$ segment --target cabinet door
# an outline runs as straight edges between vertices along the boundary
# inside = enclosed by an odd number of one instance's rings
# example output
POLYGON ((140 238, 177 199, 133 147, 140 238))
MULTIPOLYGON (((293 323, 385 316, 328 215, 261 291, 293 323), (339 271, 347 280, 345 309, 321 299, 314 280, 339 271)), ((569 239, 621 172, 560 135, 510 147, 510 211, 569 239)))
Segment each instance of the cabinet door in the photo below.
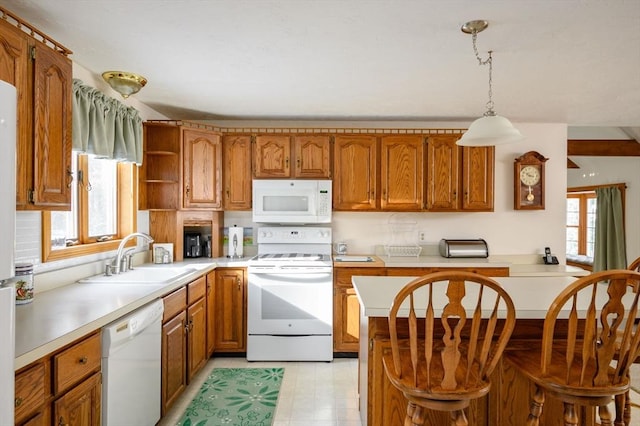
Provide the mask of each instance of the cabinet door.
POLYGON ((223 151, 224 171, 223 175, 224 183, 224 210, 250 210, 252 206, 251 143, 251 136, 223 136, 223 151))
POLYGON ((207 353, 207 349, 206 308, 206 302, 203 297, 188 307, 187 311, 188 325, 188 363, 187 367, 188 375, 189 382, 194 376, 205 364, 208 358, 207 353))
POLYGON ((357 353, 359 349, 359 326, 360 328, 359 313, 360 305, 355 291, 352 286, 349 287, 336 287, 334 294, 334 352, 350 352, 357 353))
POLYGON ((186 365, 187 367, 186 316, 186 312, 182 311, 177 316, 163 324, 162 331, 162 362, 162 415, 165 415, 176 399, 184 390, 187 386, 186 365))
POLYGON ((295 136, 293 141, 295 162, 294 173, 294 177, 303 178, 328 178, 331 176, 330 171, 330 136, 295 136))
POLYGON ((462 209, 472 211, 494 211, 494 197, 493 193, 494 183, 494 159, 495 147, 463 147, 462 186, 463 195, 462 204, 462 209))
POLYGON ((97 373, 92 376, 69 391, 59 398, 54 403, 54 424, 69 426, 99 426, 101 423, 101 374, 97 373))
POLYGON ((423 209, 424 187, 424 150, 422 137, 418 135, 404 135, 402 136, 386 136, 381 139, 381 192, 380 205, 383 210, 396 210, 403 211, 423 209))
POLYGON ((241 352, 246 350, 246 303, 245 292, 244 269, 231 268, 231 269, 216 269, 215 308, 215 350, 221 352, 229 351, 232 352, 241 352))
POLYGON ((334 146, 334 169, 333 192, 333 210, 374 210, 377 206, 376 198, 377 194, 377 140, 375 136, 336 136, 334 146))
POLYGON ((427 209, 431 211, 454 211, 459 209, 460 204, 459 183, 461 154, 461 150, 455 143, 459 135, 439 135, 437 136, 429 136, 427 143, 427 155, 428 161, 427 172, 428 176, 427 201, 427 209))
POLYGON ((220 136, 209 132, 190 129, 183 129, 183 154, 184 186, 183 205, 184 209, 200 208, 222 209, 221 189, 222 185, 222 149, 220 136))
POLYGON ((291 176, 290 168, 291 148, 291 140, 290 136, 276 135, 261 135, 256 137, 254 151, 254 167, 255 165, 254 176, 257 178, 286 178, 291 176))
POLYGON ((16 171, 17 184, 16 201, 17 208, 23 208, 29 203, 28 192, 31 187, 30 178, 33 164, 29 160, 32 156, 32 98, 30 90, 30 79, 28 70, 29 58, 29 46, 26 34, 12 26, 4 20, 0 20, 0 79, 11 84, 16 87, 18 96, 17 103, 17 145, 16 157, 18 161, 16 171))
POLYGON ((33 130, 34 134, 33 149, 34 172, 33 181, 33 203, 35 207, 54 210, 71 210, 71 157, 72 143, 71 139, 72 123, 71 107, 72 91, 72 68, 70 60, 40 43, 36 43, 34 65, 34 115, 33 130))
POLYGON ((207 344, 207 358, 212 355, 215 348, 215 276, 215 271, 207 273, 206 280, 206 326, 207 334, 206 338, 207 344))

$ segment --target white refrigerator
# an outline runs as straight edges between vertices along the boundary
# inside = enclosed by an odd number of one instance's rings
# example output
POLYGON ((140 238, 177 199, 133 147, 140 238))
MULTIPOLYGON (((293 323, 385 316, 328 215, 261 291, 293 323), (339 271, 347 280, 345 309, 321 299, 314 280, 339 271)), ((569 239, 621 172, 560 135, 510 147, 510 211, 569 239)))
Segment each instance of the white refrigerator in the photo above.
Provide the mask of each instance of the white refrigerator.
MULTIPOLYGON (((16 112, 17 100, 15 87, 5 82, 0 80, 0 281, 14 276, 15 237, 16 163, 16 112)), ((0 342, 3 342, 0 351, 0 416, 0 425, 14 425, 14 369, 15 347, 15 298, 14 289, 10 287, 0 287, 0 342)))

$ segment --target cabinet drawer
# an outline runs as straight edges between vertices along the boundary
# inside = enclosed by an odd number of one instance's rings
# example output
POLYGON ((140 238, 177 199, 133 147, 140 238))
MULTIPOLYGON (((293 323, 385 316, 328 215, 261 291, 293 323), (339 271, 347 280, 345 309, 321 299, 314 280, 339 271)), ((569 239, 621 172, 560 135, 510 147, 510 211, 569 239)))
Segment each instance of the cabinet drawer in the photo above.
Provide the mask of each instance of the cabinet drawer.
POLYGON ((199 278, 188 284, 188 306, 205 296, 206 290, 206 277, 204 276, 199 278))
POLYGON ((45 401, 45 368, 43 363, 39 363, 16 375, 15 380, 15 419, 16 423, 20 423, 39 408, 42 408, 45 401))
POLYGON ((187 292, 186 287, 181 287, 181 288, 171 293, 163 298, 164 305, 163 322, 165 322, 173 317, 180 312, 186 309, 187 299, 187 292))
POLYGON ((95 371, 99 370, 101 365, 101 335, 98 333, 77 343, 53 357, 54 391, 54 395, 63 392, 95 371))

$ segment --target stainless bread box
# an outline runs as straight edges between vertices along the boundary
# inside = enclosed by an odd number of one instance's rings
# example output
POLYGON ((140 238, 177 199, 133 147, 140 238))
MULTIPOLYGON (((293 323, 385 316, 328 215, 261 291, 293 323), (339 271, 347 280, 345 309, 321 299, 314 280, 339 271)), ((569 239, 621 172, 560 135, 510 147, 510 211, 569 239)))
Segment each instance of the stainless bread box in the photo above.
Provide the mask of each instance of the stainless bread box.
POLYGON ((484 239, 442 239, 439 244, 439 251, 441 256, 448 258, 487 258, 489 255, 487 243, 484 239))

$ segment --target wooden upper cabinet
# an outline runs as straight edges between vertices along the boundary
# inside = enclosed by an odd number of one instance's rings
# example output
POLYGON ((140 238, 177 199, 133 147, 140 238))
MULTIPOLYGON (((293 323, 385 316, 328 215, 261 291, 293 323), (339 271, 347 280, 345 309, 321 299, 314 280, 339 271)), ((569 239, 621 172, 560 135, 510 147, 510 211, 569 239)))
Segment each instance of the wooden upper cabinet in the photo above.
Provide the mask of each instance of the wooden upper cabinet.
POLYGON ((316 135, 312 136, 295 136, 293 141, 295 164, 293 177, 300 178, 331 178, 330 159, 330 136, 316 135))
POLYGON ((334 150, 333 210, 373 210, 377 208, 377 170, 378 146, 376 137, 362 135, 352 136, 343 135, 335 137, 334 150))
POLYGON ((71 108, 72 86, 72 64, 68 58, 41 43, 6 21, 0 19, 0 79, 14 85, 17 90, 17 168, 16 207, 20 210, 70 210, 71 202, 71 108))
POLYGON ((400 136, 384 136, 381 141, 381 166, 380 170, 381 180, 381 187, 380 206, 382 210, 396 210, 400 211, 419 210, 423 208, 424 201, 424 144, 422 136, 416 135, 402 135, 400 136))
POLYGON ((222 148, 220 136, 211 132, 184 128, 183 133, 183 167, 184 173, 183 192, 183 205, 184 209, 199 208, 222 209, 222 148))
POLYGON ((160 210, 184 210, 203 209, 222 210, 222 144, 220 134, 201 125, 185 122, 155 120, 144 123, 144 157, 142 166, 139 171, 139 209, 160 210))
POLYGON ((461 155, 461 150, 455 143, 457 138, 450 135, 428 136, 427 155, 428 160, 427 171, 428 175, 427 206, 427 210, 440 211, 449 211, 458 209, 459 201, 459 182, 461 155))
POLYGON ((428 164, 427 169, 428 176, 427 201, 427 211, 493 211, 494 159, 494 147, 458 147, 455 142, 461 136, 456 134, 428 136, 427 151, 428 164))
POLYGON ((255 178, 285 178, 290 177, 291 145, 291 137, 280 135, 260 135, 255 138, 254 157, 254 163, 255 167, 254 174, 255 178))
POLYGON ((72 66, 70 60, 43 45, 36 43, 35 47, 34 72, 34 147, 33 205, 41 207, 46 207, 55 210, 71 210, 71 199, 72 105, 72 66))
POLYGON ((463 192, 462 205, 462 210, 475 211, 494 211, 494 180, 495 147, 463 147, 462 188, 463 192))
POLYGON ((255 137, 254 158, 254 178, 330 178, 330 136, 324 135, 291 136, 287 135, 259 135, 255 137))
POLYGON ((224 210, 250 210, 252 207, 252 180, 251 137, 247 135, 235 136, 237 135, 227 135, 223 137, 223 164, 224 210))

